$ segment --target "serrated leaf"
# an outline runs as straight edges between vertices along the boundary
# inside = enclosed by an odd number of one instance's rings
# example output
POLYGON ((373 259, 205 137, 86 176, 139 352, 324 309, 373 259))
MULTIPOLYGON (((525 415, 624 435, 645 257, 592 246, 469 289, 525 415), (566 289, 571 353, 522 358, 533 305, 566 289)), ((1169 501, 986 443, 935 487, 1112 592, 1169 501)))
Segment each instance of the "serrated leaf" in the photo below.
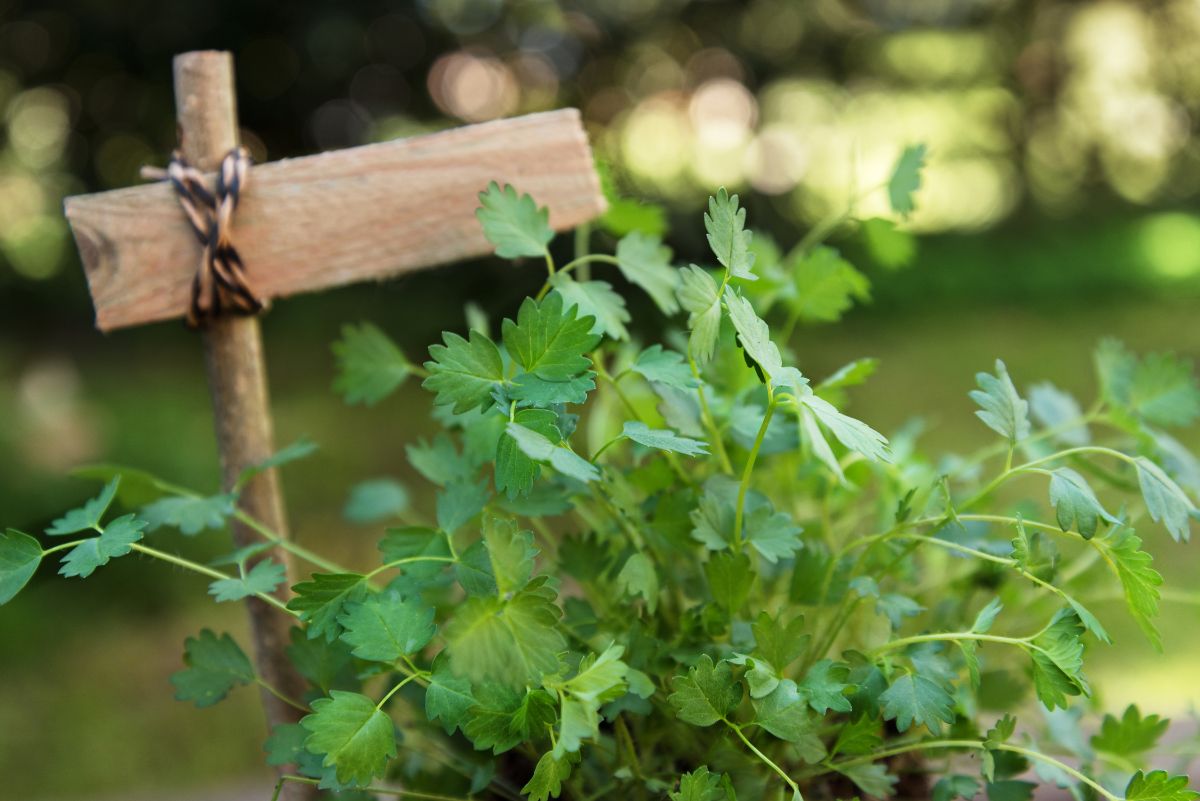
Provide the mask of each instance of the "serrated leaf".
POLYGON ((581 404, 585 402, 589 393, 595 389, 595 372, 587 371, 566 381, 549 381, 532 374, 524 373, 514 378, 508 389, 508 396, 523 405, 542 406, 552 406, 560 404, 581 404))
POLYGON ((871 218, 861 222, 860 233, 869 254, 878 265, 888 270, 897 270, 911 265, 917 252, 917 240, 911 232, 900 229, 890 220, 879 218, 871 218))
POLYGON ((1020 397, 1009 376, 1004 362, 998 359, 995 364, 996 375, 981 372, 976 374, 976 381, 980 389, 970 391, 969 396, 981 408, 974 414, 990 428, 1013 443, 1020 441, 1029 436, 1028 403, 1020 397))
POLYGON ((430 442, 420 438, 417 443, 406 446, 406 455, 410 464, 423 476, 434 484, 441 486, 461 476, 472 468, 466 454, 460 453, 447 433, 441 432, 430 442))
POLYGON ((855 300, 866 301, 870 296, 870 282, 833 248, 820 246, 805 254, 791 268, 791 277, 794 289, 786 301, 788 308, 800 321, 808 323, 835 322, 852 306, 855 300))
POLYGON ((1133 371, 1129 388, 1129 405, 1136 414, 1151 423, 1163 426, 1189 426, 1200 414, 1200 392, 1191 363, 1172 354, 1149 354, 1137 364, 1133 371))
POLYGON ((915 208, 913 196, 921 185, 921 173, 925 165, 927 150, 924 144, 906 146, 896 163, 887 185, 888 196, 893 212, 907 217, 915 208))
POLYGON ((642 288, 649 295, 665 315, 673 315, 680 309, 675 297, 681 274, 671 265, 671 249, 661 243, 660 237, 634 232, 625 236, 617 243, 616 256, 619 269, 628 281, 642 288))
MULTIPOLYGON (((389 529, 378 545, 384 564, 390 564, 404 560, 422 557, 434 557, 440 559, 450 559, 450 550, 447 537, 443 532, 429 528, 414 526, 389 529)), ((442 571, 447 563, 432 560, 427 562, 417 561, 402 565, 403 571, 408 575, 420 578, 426 578, 442 571)))
POLYGON ((224 528, 227 518, 235 512, 236 495, 232 493, 223 493, 207 497, 175 496, 163 497, 145 506, 139 514, 148 524, 148 531, 154 531, 165 526, 175 528, 187 536, 194 536, 208 529, 218 530, 224 528))
POLYGON ((626 325, 631 319, 624 300, 612 287, 608 282, 599 280, 578 281, 569 274, 557 273, 550 280, 552 288, 563 297, 565 309, 576 308, 579 316, 590 316, 594 320, 591 330, 592 334, 605 335, 616 340, 628 340, 628 331, 626 325))
POLYGON ((447 735, 452 734, 466 722, 469 710, 477 704, 470 682, 466 678, 457 676, 450 670, 448 658, 444 650, 434 659, 425 698, 425 707, 426 715, 430 721, 436 720, 440 722, 447 735))
POLYGON ((237 488, 242 488, 258 474, 277 468, 308 457, 315 453, 320 448, 317 444, 306 438, 300 438, 269 456, 260 462, 244 469, 237 480, 237 488))
POLYGON ((599 469, 567 448, 558 446, 541 434, 513 421, 507 425, 505 431, 516 443, 521 452, 534 461, 547 463, 560 473, 584 482, 594 481, 599 478, 599 469))
POLYGON ((735 615, 746 602, 754 581, 755 573, 749 557, 745 554, 735 554, 730 552, 712 554, 703 567, 713 599, 729 615, 735 615))
POLYGON ((108 482, 97 496, 87 501, 80 507, 69 511, 59 518, 54 520, 45 531, 47 535, 62 536, 96 528, 116 495, 121 478, 119 475, 108 482))
POLYGON ((396 740, 393 721, 370 698, 357 693, 333 690, 329 697, 316 700, 312 705, 313 713, 304 717, 299 723, 310 733, 304 744, 309 752, 323 756, 323 766, 335 768, 338 782, 366 784, 375 778, 384 775, 388 761, 396 755, 396 740))
POLYGON ((1090 435, 1085 424, 1075 422, 1082 419, 1083 411, 1073 396, 1048 382, 1042 382, 1029 388, 1029 406, 1032 417, 1045 429, 1056 429, 1053 439, 1071 446, 1081 446, 1090 443, 1090 435))
POLYGON ((668 698, 670 705, 675 709, 677 717, 687 723, 702 727, 710 726, 726 717, 736 708, 742 697, 741 684, 734 681, 730 664, 723 661, 714 665, 713 661, 707 654, 703 654, 687 674, 674 676, 671 683, 674 692, 668 698))
POLYGON ((332 388, 349 404, 362 403, 371 407, 389 395, 404 382, 411 372, 411 366, 406 357, 386 334, 373 324, 365 322, 357 324, 342 327, 341 338, 331 346, 338 363, 338 372, 332 388))
POLYGON ((258 593, 269 594, 287 578, 284 566, 268 558, 259 562, 248 572, 241 576, 216 580, 209 585, 209 593, 217 602, 237 601, 258 593))
POLYGON ((35 573, 40 563, 43 553, 41 546, 35 538, 14 529, 10 529, 0 534, 0 605, 7 603, 24 587, 35 573))
POLYGON ((743 297, 739 296, 731 287, 727 287, 725 293, 725 304, 741 345, 747 356, 752 360, 771 383, 778 386, 784 376, 782 358, 777 346, 771 341, 769 327, 756 313, 751 303, 743 297))
POLYGON ((1176 542, 1187 541, 1190 537, 1190 517, 1198 512, 1195 505, 1183 490, 1155 463, 1144 457, 1137 457, 1135 463, 1141 492, 1148 511, 1155 522, 1161 522, 1176 542))
POLYGON ((1190 779, 1185 776, 1173 776, 1162 770, 1155 770, 1148 773, 1139 770, 1134 775, 1127 786, 1125 793, 1125 801, 1194 801, 1200 797, 1200 792, 1189 789, 1190 779))
POLYGON ((820 422, 829 429, 844 446, 873 461, 891 462, 892 457, 887 438, 865 423, 840 412, 831 404, 808 391, 799 393, 796 402, 811 411, 820 422))
POLYGON ((730 196, 722 186, 715 196, 710 196, 704 222, 709 246, 721 265, 728 269, 731 276, 752 281, 757 279, 752 270, 756 255, 750 251, 751 232, 745 229, 746 210, 739 207, 738 195, 730 196))
POLYGON ((479 196, 481 206, 476 211, 476 216, 482 225, 484 236, 496 247, 496 255, 508 259, 523 257, 539 257, 547 254, 547 247, 554 234, 549 224, 549 211, 546 207, 539 208, 533 198, 527 194, 519 195, 514 187, 506 184, 502 190, 494 180, 479 196))
POLYGON ((700 383, 691 372, 682 355, 656 344, 649 347, 640 353, 630 368, 651 382, 683 390, 695 389, 700 383))
POLYGON ((934 732, 940 731, 940 723, 953 723, 955 719, 953 698, 940 684, 924 676, 907 673, 894 682, 879 698, 885 720, 895 720, 897 728, 902 733, 908 730, 913 724, 924 725, 934 732))
POLYGON ((1119 341, 1112 338, 1104 338, 1098 345, 1094 353, 1094 362, 1102 396, 1111 404, 1121 407, 1129 407, 1134 373, 1137 366, 1137 358, 1119 341))
POLYGON ((770 693, 761 698, 753 700, 755 715, 753 722, 777 738, 794 743, 813 737, 817 734, 819 720, 809 713, 807 698, 799 692, 796 683, 789 679, 782 679, 770 693))
POLYGON ((1034 668, 1034 685, 1039 699, 1048 709, 1067 708, 1067 697, 1090 693, 1090 688, 1083 674, 1083 645, 1080 638, 1084 629, 1077 615, 1070 608, 1058 611, 1052 620, 1050 626, 1035 639, 1030 654, 1034 668))
POLYGON ((545 585, 546 577, 539 577, 508 601, 494 597, 470 597, 460 606, 443 632, 453 671, 474 681, 493 681, 507 685, 537 684, 543 676, 558 671, 558 654, 565 649, 566 643, 556 626, 561 613, 553 602, 554 592, 545 585))
POLYGON ((805 630, 805 620, 803 616, 796 616, 785 625, 782 621, 782 613, 774 618, 764 611, 759 613, 751 628, 755 642, 754 655, 766 660, 778 671, 785 671, 806 649, 811 637, 805 630))
POLYGON ((722 773, 711 773, 706 766, 701 766, 693 771, 681 775, 678 790, 669 792, 670 801, 727 801, 727 796, 721 784, 722 773))
POLYGON ((308 624, 307 632, 310 639, 322 636, 329 641, 337 640, 342 631, 338 618, 348 605, 360 602, 364 599, 368 591, 364 576, 356 573, 325 574, 319 573, 313 575, 311 580, 297 584, 291 588, 296 595, 288 601, 287 608, 299 613, 300 619, 308 624))
POLYGON ((518 591, 528 583, 533 574, 534 560, 538 552, 533 543, 532 531, 520 530, 515 521, 487 516, 483 528, 483 541, 490 560, 491 571, 498 593, 503 596, 518 591))
POLYGON ((1059 559, 1059 554, 1052 540, 1040 531, 1028 531, 1019 517, 1016 524, 1017 534, 1011 541, 1013 549, 1012 557, 1016 562, 1018 567, 1044 581, 1050 581, 1056 573, 1059 559))
POLYGON ((1128 759, 1134 759, 1153 749, 1169 726, 1169 720, 1161 718, 1157 715, 1142 716, 1136 705, 1130 704, 1119 720, 1109 713, 1105 715, 1099 732, 1091 738, 1092 748, 1128 759))
POLYGON ((639 552, 630 556, 621 569, 616 578, 617 585, 623 595, 632 599, 639 596, 643 598, 650 613, 653 614, 657 606, 659 587, 658 576, 652 561, 646 554, 639 552))
POLYGON ((625 680, 629 667, 619 658, 623 655, 624 647, 611 644, 601 655, 590 654, 582 660, 575 676, 553 686, 559 693, 561 700, 559 735, 555 744, 554 754, 559 757, 579 751, 583 741, 597 738, 599 734, 599 709, 602 704, 620 697, 626 690, 625 680))
POLYGON ((330 642, 323 638, 309 639, 305 631, 299 627, 293 627, 290 632, 290 642, 286 649, 286 654, 299 674, 326 694, 332 686, 357 686, 358 679, 355 673, 350 647, 340 639, 330 642))
MULTIPOLYGON (((510 498, 528 494, 540 472, 539 462, 527 456, 520 448, 515 439, 506 433, 501 436, 497 446, 494 473, 494 480, 497 491, 504 493, 510 498)), ((515 413, 515 422, 539 434, 553 442, 561 440, 561 434, 556 426, 557 416, 553 411, 540 409, 521 409, 515 413)))
POLYGON ((344 518, 352 523, 367 524, 374 523, 393 518, 408 508, 409 504, 408 492, 402 484, 390 478, 381 478, 361 482, 353 487, 342 512, 344 518))
POLYGON ((522 787, 520 792, 528 796, 529 801, 546 801, 551 798, 556 798, 561 794, 562 783, 570 777, 572 770, 572 763, 568 757, 556 758, 552 753, 548 752, 538 759, 533 775, 529 781, 522 787))
POLYGON ((520 688, 486 683, 476 690, 477 703, 469 711, 463 727, 464 733, 479 750, 490 750, 495 754, 503 753, 530 739, 541 739, 548 727, 556 721, 555 701, 545 690, 520 688))
POLYGON ((146 523, 130 514, 109 521, 99 536, 86 539, 67 552, 63 558, 59 573, 64 576, 85 578, 92 574, 97 568, 108 563, 111 559, 126 555, 132 551, 132 544, 142 539, 146 523))
POLYGON ((422 387, 436 393, 435 404, 452 405, 454 413, 459 414, 480 407, 486 410, 493 404, 493 392, 505 379, 503 360, 495 343, 482 333, 472 330, 467 340, 452 332, 443 332, 444 345, 433 344, 429 349, 432 360, 424 363, 429 375, 422 383, 422 387))
POLYGON ((944 777, 935 784, 932 791, 932 801, 954 801, 959 798, 970 801, 977 795, 980 789, 980 784, 974 777, 957 774, 944 777))
POLYGON ((1112 524, 1119 521, 1104 509, 1084 477, 1070 468, 1061 467, 1053 470, 1049 484, 1050 503, 1055 508, 1057 521, 1061 529, 1065 532, 1074 528, 1086 539, 1090 539, 1095 535, 1100 519, 1112 524))
POLYGON ((850 779, 865 795, 876 798, 887 798, 894 795, 894 787, 899 781, 897 777, 889 772, 886 765, 880 762, 872 762, 837 768, 838 772, 850 779))
POLYGON ((978 614, 975 619, 970 630, 971 632, 979 634, 986 634, 991 628, 1000 612, 1003 608, 1003 605, 998 598, 993 598, 978 614))
POLYGON ((707 444, 701 441, 679 436, 675 432, 668 430, 651 429, 644 423, 631 421, 624 424, 622 435, 627 438, 644 446, 669 452, 679 453, 689 456, 708 455, 707 444))
POLYGON ((439 527, 448 534, 453 533, 482 512, 489 498, 488 483, 486 479, 474 481, 469 478, 461 478, 447 483, 445 487, 436 493, 436 516, 439 527))
POLYGON ((1151 566, 1153 561, 1151 555, 1141 549, 1142 541, 1131 528, 1121 526, 1113 529, 1103 537, 1092 541, 1103 555, 1120 582, 1129 611, 1156 649, 1162 650, 1161 638, 1153 621, 1157 617, 1160 597, 1159 587, 1163 584, 1163 577, 1151 566))
POLYGON ((794 523, 790 515, 783 512, 774 512, 767 504, 756 508, 745 517, 743 536, 744 541, 753 547, 767 561, 774 564, 780 559, 789 559, 803 546, 799 536, 804 529, 794 523))
POLYGON ((211 706, 224 698, 234 687, 254 682, 255 674, 249 659, 229 634, 217 635, 209 629, 203 629, 198 636, 186 639, 184 660, 186 668, 173 674, 169 679, 176 690, 175 696, 176 700, 193 702, 199 708, 211 706))
POLYGON ((353 648, 352 655, 365 660, 392 663, 404 656, 415 653, 424 647, 432 638, 436 628, 433 622, 434 609, 417 599, 402 599, 398 593, 370 596, 361 603, 353 605, 339 616, 339 622, 344 630, 340 638, 353 648))
POLYGON ((540 302, 527 297, 519 309, 516 322, 506 319, 502 325, 503 341, 509 352, 525 371, 550 381, 564 381, 576 376, 588 368, 591 363, 584 355, 596 347, 602 337, 591 332, 596 320, 588 316, 579 317, 575 306, 565 310, 562 295, 552 292, 540 302))
POLYGON ((839 728, 835 742, 831 750, 831 756, 840 754, 857 755, 868 754, 878 749, 882 744, 881 725, 878 719, 864 714, 844 724, 839 728))
POLYGON ((849 669, 847 665, 833 662, 827 659, 822 659, 812 665, 797 686, 799 691, 815 712, 824 715, 831 709, 838 712, 851 712, 851 704, 845 693, 855 686, 848 682, 849 669))
POLYGON ((707 362, 713 356, 719 332, 721 317, 720 290, 712 278, 706 271, 695 265, 690 265, 681 271, 681 282, 677 294, 682 308, 690 313, 687 323, 690 333, 688 351, 692 358, 701 363, 707 362))

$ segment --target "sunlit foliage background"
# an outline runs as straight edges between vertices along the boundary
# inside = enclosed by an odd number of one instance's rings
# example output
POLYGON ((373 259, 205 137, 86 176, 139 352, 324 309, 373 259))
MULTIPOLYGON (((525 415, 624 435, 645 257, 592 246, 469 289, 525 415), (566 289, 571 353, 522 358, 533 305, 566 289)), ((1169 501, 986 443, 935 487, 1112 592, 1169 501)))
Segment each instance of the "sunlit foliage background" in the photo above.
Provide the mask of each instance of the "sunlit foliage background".
MULTIPOLYGON (((973 372, 1002 355, 1022 387, 1045 377, 1087 396, 1090 345, 1109 332, 1141 348, 1200 353, 1200 137, 1200 0, 1018 3, 1013 0, 435 0, 341 3, 214 0, 0 0, 0 437, 0 503, 6 524, 34 530, 90 488, 64 473, 79 463, 107 460, 139 464, 206 490, 217 481, 207 401, 195 338, 178 326, 161 325, 102 338, 92 330, 85 283, 60 209, 63 196, 136 184, 142 164, 162 164, 175 142, 170 57, 183 50, 217 46, 236 54, 243 139, 263 161, 569 105, 581 108, 596 151, 624 192, 666 205, 678 260, 704 259, 698 212, 706 194, 723 184, 744 195, 753 225, 787 246, 854 203, 859 216, 887 215, 886 197, 875 191, 905 144, 927 142, 930 156, 917 210, 901 227, 915 236, 912 266, 896 271, 859 230, 839 228, 833 241, 875 281, 874 302, 837 328, 800 329, 795 340, 804 370, 819 375, 856 356, 881 356, 882 371, 856 399, 855 413, 887 431, 922 411, 934 448, 983 440, 965 397, 973 372)), ((0 770, 17 799, 225 783, 258 773, 259 714, 250 694, 206 715, 170 702, 165 676, 178 664, 180 640, 215 614, 192 581, 160 572, 131 593, 129 576, 148 568, 127 561, 84 589, 47 576, 0 617, 0 770), (70 727, 90 743, 81 758, 61 734, 70 727), (116 631, 127 646, 117 652, 100 645, 116 631), (38 627, 42 614, 62 618, 51 632, 38 627)), ((380 408, 348 414, 327 389, 333 370, 327 347, 342 323, 373 318, 417 356, 440 329, 461 325, 463 302, 474 298, 494 317, 510 313, 538 277, 487 261, 389 283, 282 302, 265 323, 281 441, 306 433, 323 444, 322 456, 286 476, 298 537, 336 541, 350 558, 370 559, 374 533, 345 524, 338 513, 348 484, 379 474, 409 480, 417 507, 427 500, 404 463, 401 444, 419 435, 427 401, 415 388, 380 408)), ((1184 607, 1166 636, 1175 660, 1158 660, 1131 641, 1100 678, 1102 705, 1116 706, 1136 692, 1119 678, 1130 667, 1159 678, 1135 693, 1154 711, 1177 713, 1187 701, 1169 688, 1195 664, 1195 607, 1184 607)), ((1163 571, 1187 583, 1195 562, 1172 558, 1163 571)), ((238 610, 219 609, 218 620, 239 632, 238 610)))

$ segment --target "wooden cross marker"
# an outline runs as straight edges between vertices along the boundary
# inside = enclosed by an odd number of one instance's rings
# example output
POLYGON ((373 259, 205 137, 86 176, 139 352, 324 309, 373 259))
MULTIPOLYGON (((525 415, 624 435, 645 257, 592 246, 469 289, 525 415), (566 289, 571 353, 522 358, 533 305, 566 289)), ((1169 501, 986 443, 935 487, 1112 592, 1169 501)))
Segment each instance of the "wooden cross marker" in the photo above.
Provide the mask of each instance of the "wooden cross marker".
MULTIPOLYGON (((254 288, 262 300, 394 275, 492 252, 475 217, 478 193, 492 180, 512 183, 550 209, 550 225, 559 230, 576 226, 603 212, 605 205, 578 112, 565 110, 464 127, 442 133, 254 166, 234 218, 233 238, 254 288)), ((78 245, 101 331, 181 317, 188 307, 201 249, 168 182, 68 198, 64 208, 78 245)), ((268 457, 275 450, 258 318, 222 316, 202 331, 224 487, 232 488, 243 469, 268 457)), ((189 164, 210 172, 239 141, 231 55, 207 50, 179 55, 174 60, 175 93, 182 152, 189 164)), ((253 597, 249 603, 255 662, 264 680, 296 698, 302 694, 301 682, 284 655, 290 620, 253 597)), ((280 486, 273 470, 252 479, 240 495, 242 509, 282 536, 287 535, 280 486)), ((298 712, 264 691, 263 700, 269 726, 296 721, 298 712)), ((256 541, 256 533, 235 521, 231 531, 238 546, 256 541)), ((307 798, 312 787, 288 782, 284 798, 307 798)), ((276 560, 291 567, 283 553, 272 553, 276 560)))

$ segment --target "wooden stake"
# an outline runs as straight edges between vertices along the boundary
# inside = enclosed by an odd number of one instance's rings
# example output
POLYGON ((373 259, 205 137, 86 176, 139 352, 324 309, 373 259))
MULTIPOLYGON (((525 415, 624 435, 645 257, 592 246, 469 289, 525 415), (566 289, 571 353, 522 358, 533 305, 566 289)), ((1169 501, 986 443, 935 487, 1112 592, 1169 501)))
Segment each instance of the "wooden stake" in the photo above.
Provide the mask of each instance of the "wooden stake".
MULTIPOLYGON (((212 398, 223 485, 228 492, 245 469, 266 459, 275 449, 259 323, 256 317, 220 318, 202 332, 208 377, 212 398)), ((215 170, 225 154, 239 144, 232 57, 228 52, 206 51, 181 54, 174 59, 174 80, 179 134, 184 157, 200 170, 215 170)), ((292 698, 302 697, 305 685, 286 657, 290 620, 260 599, 247 598, 256 671, 264 681, 292 698)), ((242 490, 239 507, 282 537, 287 535, 280 485, 275 469, 258 474, 242 490)), ((261 694, 268 727, 297 722, 301 713, 264 689, 261 694)), ((289 801, 316 798, 313 786, 288 782, 281 797, 289 801)), ((231 524, 234 541, 239 547, 259 541, 259 535, 236 520, 231 524)), ((288 567, 289 581, 276 591, 283 600, 294 577, 287 554, 276 548, 266 554, 288 567)), ((293 766, 282 766, 280 772, 294 772, 293 766)))

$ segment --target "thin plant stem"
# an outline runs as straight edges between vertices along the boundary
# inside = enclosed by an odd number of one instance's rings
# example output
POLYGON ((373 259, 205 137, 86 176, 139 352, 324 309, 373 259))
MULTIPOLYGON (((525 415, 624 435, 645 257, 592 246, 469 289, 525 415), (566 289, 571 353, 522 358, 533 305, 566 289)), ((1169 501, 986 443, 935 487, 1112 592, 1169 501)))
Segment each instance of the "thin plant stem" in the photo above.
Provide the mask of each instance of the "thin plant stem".
POLYGON ((746 462, 740 482, 735 513, 734 530, 734 547, 736 551, 741 552, 743 539, 744 505, 756 459, 763 443, 776 406, 772 387, 768 386, 768 402, 765 414, 746 462))
POLYGON ((797 783, 778 765, 752 743, 744 734, 739 726, 734 724, 727 719, 722 718, 723 722, 731 729, 747 748, 776 773, 789 787, 793 792, 793 801, 803 801, 803 797, 797 783))
POLYGON ((453 563, 458 560, 454 557, 416 556, 401 559, 386 563, 365 574, 364 579, 369 579, 389 569, 393 569, 401 567, 408 564, 426 562, 453 563))
POLYGON ((240 509, 235 509, 234 518, 277 546, 297 556, 315 566, 332 573, 346 573, 352 571, 305 548, 278 534, 262 523, 240 509))
POLYGON ((704 383, 695 360, 689 352, 688 357, 688 363, 692 373, 697 382, 696 390, 700 407, 702 420, 710 432, 715 452, 721 463, 722 470, 727 474, 732 475, 734 471, 720 432, 711 413, 703 388, 704 383))
MULTIPOLYGON (((370 793, 376 793, 398 797, 404 797, 429 801, 472 801, 469 797, 452 796, 421 791, 375 786, 360 788, 359 792, 370 793)), ((275 792, 271 801, 277 801, 283 784, 288 781, 293 782, 314 785, 320 785, 320 780, 302 776, 289 774, 281 777, 277 783, 275 792)))
POLYGON ((308 706, 290 697, 260 677, 256 675, 254 681, 259 686, 281 701, 298 710, 303 712, 307 712, 311 711, 308 706))
MULTIPOLYGON (((130 549, 214 579, 231 579, 229 575, 192 561, 135 542, 130 544, 130 549)), ((284 602, 274 596, 260 592, 254 592, 254 596, 272 605, 287 614, 298 617, 298 613, 288 608, 284 602)))

